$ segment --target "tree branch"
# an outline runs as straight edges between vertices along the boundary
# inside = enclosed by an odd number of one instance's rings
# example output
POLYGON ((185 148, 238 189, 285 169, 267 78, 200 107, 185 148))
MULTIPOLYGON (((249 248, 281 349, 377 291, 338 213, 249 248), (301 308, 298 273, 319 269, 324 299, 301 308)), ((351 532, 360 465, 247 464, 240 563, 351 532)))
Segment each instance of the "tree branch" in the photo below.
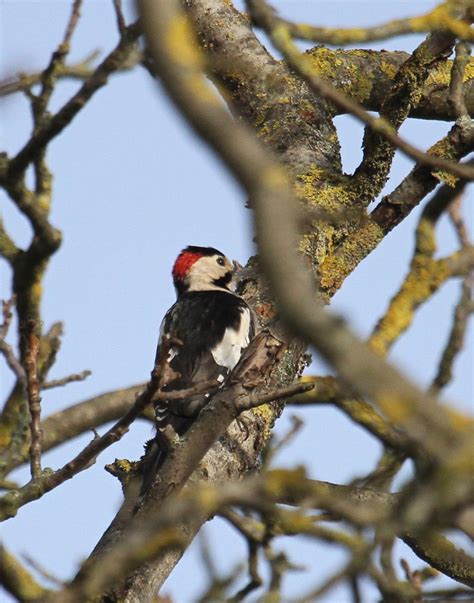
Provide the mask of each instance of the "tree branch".
POLYGON ((465 42, 459 42, 456 46, 456 56, 452 67, 448 101, 451 107, 452 113, 459 119, 469 119, 469 115, 465 101, 463 84, 466 68, 470 60, 471 48, 469 44, 465 42))
MULTIPOLYGON (((411 262, 409 271, 395 296, 393 297, 385 314, 378 322, 370 339, 371 346, 378 352, 385 355, 401 334, 407 330, 413 320, 415 312, 420 306, 433 296, 447 279, 458 274, 456 264, 451 258, 433 259, 436 248, 435 228, 438 220, 441 216, 457 198, 465 186, 465 182, 461 182, 454 188, 444 184, 426 205, 420 219, 415 236, 415 249, 411 262)), ((468 262, 472 262, 472 250, 467 249, 468 262)))
POLYGON ((130 425, 153 400, 160 399, 182 399, 194 394, 208 391, 210 385, 216 382, 206 382, 189 389, 172 392, 161 393, 157 391, 160 385, 160 376, 153 371, 151 379, 146 388, 137 398, 132 408, 101 437, 95 437, 79 454, 60 469, 54 472, 46 471, 23 487, 18 490, 12 491, 0 499, 0 519, 4 520, 15 516, 20 507, 41 497, 78 473, 86 469, 95 462, 96 457, 109 446, 119 440, 127 432, 130 425))
POLYGON ((53 380, 46 382, 41 385, 41 389, 45 390, 63 386, 73 382, 83 381, 93 373, 89 370, 85 370, 81 372, 69 375, 60 379, 53 380))
POLYGON ((86 80, 78 92, 42 127, 38 130, 16 156, 10 160, 7 172, 4 178, 8 181, 18 173, 22 173, 31 162, 35 160, 42 149, 65 128, 93 95, 98 90, 107 83, 110 74, 121 68, 128 58, 141 32, 138 22, 127 27, 117 46, 103 61, 95 70, 93 74, 86 80))
POLYGON ((49 595, 51 591, 41 586, 17 559, 0 544, 0 583, 5 589, 9 593, 19 601, 26 603, 36 601, 49 595))
POLYGON ((254 20, 267 32, 276 48, 281 52, 288 63, 308 84, 315 92, 364 123, 409 157, 421 164, 445 171, 465 179, 474 180, 474 170, 466 166, 455 163, 442 157, 431 155, 420 150, 399 136, 391 124, 381 117, 376 118, 367 113, 361 106, 351 100, 315 74, 310 63, 295 45, 287 28, 268 6, 264 0, 246 0, 254 20))
POLYGON ((27 341, 27 345, 25 358, 26 380, 29 414, 30 412, 30 426, 31 442, 29 451, 30 459, 31 479, 34 480, 41 475, 41 454, 42 432, 40 428, 41 407, 40 386, 38 375, 38 371, 39 339, 37 329, 36 321, 32 320, 27 323, 24 335, 27 341))
MULTIPOLYGON (((194 483, 178 497, 172 497, 163 503, 159 513, 135 516, 119 545, 103 554, 100 565, 86 562, 78 576, 64 589, 51 598, 51 603, 58 601, 62 603, 92 598, 114 584, 133 569, 163 554, 164 550, 180 549, 184 544, 176 527, 194 513, 207 518, 221 512, 250 540, 260 542, 265 526, 249 524, 227 509, 235 506, 260 512, 272 518, 272 530, 275 535, 303 533, 316 538, 348 546, 356 556, 367 547, 349 536, 315 525, 313 519, 298 512, 294 513, 285 512, 275 504, 296 505, 306 509, 315 508, 328 510, 334 515, 352 522, 359 526, 382 525, 393 512, 397 512, 397 496, 384 493, 368 488, 356 488, 307 479, 303 470, 273 470, 258 476, 251 476, 242 481, 217 484, 194 483)), ((418 550, 429 563, 437 558, 448 575, 467 584, 472 580, 473 559, 454 548, 450 542, 438 536, 431 541, 400 535, 413 548, 418 550), (441 539, 447 554, 443 564, 437 546, 441 539)), ((363 557, 363 563, 368 563, 367 552, 363 557)), ((403 532, 403 524, 399 524, 399 530, 403 532)))
POLYGON ((467 23, 459 18, 459 2, 457 13, 453 9, 453 3, 443 2, 423 15, 401 19, 397 19, 378 25, 362 28, 341 28, 319 27, 307 24, 298 24, 283 20, 293 37, 324 44, 339 46, 376 41, 412 33, 424 33, 435 32, 441 29, 446 29, 456 36, 467 40, 474 41, 474 37, 472 31, 467 23))
MULTIPOLYGON (((401 51, 379 51, 360 49, 352 50, 330 49, 318 46, 305 53, 308 58, 315 73, 330 83, 352 100, 362 105, 366 110, 379 112, 384 101, 386 93, 391 87, 398 71, 411 55, 401 51)), ((419 98, 410 108, 409 114, 411 118, 449 121, 456 119, 449 102, 450 88, 450 78, 453 62, 446 60, 435 65, 421 90, 419 98)), ((466 66, 463 79, 464 98, 469 115, 474 116, 474 61, 472 57, 466 66)), ((346 113, 343 109, 337 108, 338 113, 346 113)))
POLYGON ((14 297, 9 300, 2 300, 2 308, 3 322, 0 328, 0 352, 4 357, 7 364, 14 374, 18 382, 26 382, 26 377, 25 370, 22 365, 16 357, 12 347, 5 340, 9 330, 13 316, 11 309, 14 303, 15 299, 14 297))

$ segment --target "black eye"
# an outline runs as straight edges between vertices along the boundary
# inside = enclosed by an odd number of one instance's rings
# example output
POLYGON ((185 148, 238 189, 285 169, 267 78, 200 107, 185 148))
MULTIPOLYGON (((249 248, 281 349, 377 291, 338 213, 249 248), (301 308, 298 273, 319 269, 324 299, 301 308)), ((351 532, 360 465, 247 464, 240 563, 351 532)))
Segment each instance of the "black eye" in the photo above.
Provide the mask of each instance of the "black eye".
POLYGON ((216 261, 220 266, 224 266, 225 264, 225 262, 223 258, 222 257, 218 257, 216 260, 216 261))

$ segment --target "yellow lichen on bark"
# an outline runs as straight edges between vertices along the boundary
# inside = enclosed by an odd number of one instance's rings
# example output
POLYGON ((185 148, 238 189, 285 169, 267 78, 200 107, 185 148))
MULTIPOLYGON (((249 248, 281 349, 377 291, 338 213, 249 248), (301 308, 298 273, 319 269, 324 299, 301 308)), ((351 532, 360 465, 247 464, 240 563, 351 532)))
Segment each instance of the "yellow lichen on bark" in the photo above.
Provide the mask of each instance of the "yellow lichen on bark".
POLYGON ((362 103, 370 96, 373 84, 373 77, 366 71, 361 71, 359 62, 350 59, 368 55, 370 51, 360 50, 345 51, 341 50, 333 50, 323 47, 317 47, 310 50, 306 55, 312 68, 317 75, 329 81, 334 80, 335 68, 337 73, 337 88, 351 97, 362 103))
POLYGON ((410 18, 409 21, 410 26, 414 32, 419 32, 423 33, 427 31, 432 31, 442 29, 448 29, 458 37, 470 41, 474 41, 474 33, 470 26, 467 22, 455 17, 450 9, 452 5, 456 6, 456 3, 448 1, 441 4, 425 15, 410 18))
MULTIPOLYGON (((449 86, 451 79, 452 61, 443 61, 436 66, 429 74, 425 86, 435 85, 440 85, 449 86)), ((474 60, 472 57, 467 64, 464 71, 463 82, 467 82, 474 78, 474 60)))
POLYGON ((320 285, 329 294, 335 293, 339 288, 344 280, 352 271, 368 254, 368 252, 375 248, 383 239, 385 234, 380 226, 368 218, 365 224, 353 236, 349 236, 335 254, 327 257, 324 262, 320 267, 320 285))
POLYGON ((434 293, 446 280, 450 276, 446 263, 422 256, 414 259, 411 269, 401 289, 393 299, 387 312, 378 325, 369 342, 372 348, 384 356, 394 342, 412 323, 416 309, 434 293))

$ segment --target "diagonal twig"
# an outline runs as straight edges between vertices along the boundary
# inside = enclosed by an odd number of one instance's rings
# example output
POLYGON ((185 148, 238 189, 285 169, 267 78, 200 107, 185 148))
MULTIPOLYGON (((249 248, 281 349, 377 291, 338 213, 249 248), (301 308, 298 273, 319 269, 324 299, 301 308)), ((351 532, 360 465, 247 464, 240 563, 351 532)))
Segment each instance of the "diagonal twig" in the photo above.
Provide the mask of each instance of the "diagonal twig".
POLYGON ((5 339, 9 329, 13 315, 11 309, 15 301, 14 296, 9 300, 2 300, 2 306, 3 322, 0 328, 0 352, 4 357, 7 364, 14 374, 19 382, 22 382, 26 380, 26 376, 24 368, 16 356, 11 345, 7 343, 5 339))
POLYGON ((143 411, 148 404, 157 399, 170 400, 177 400, 208 391, 209 387, 215 385, 215 381, 201 383, 189 389, 172 392, 159 392, 160 382, 160 374, 154 370, 152 376, 145 389, 137 398, 132 408, 106 432, 103 436, 94 438, 76 457, 67 463, 60 469, 52 473, 47 471, 18 490, 7 494, 0 500, 0 520, 7 519, 16 515, 18 509, 22 506, 41 497, 78 473, 86 469, 95 462, 96 457, 109 446, 122 438, 131 424, 143 411))

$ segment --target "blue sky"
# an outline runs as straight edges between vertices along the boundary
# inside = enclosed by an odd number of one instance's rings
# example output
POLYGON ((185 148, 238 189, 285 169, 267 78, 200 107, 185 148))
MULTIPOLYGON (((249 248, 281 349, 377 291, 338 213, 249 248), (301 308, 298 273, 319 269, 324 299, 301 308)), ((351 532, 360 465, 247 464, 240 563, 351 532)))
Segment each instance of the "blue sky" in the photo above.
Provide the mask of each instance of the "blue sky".
MULTIPOLYGON (((51 263, 46 278, 43 314, 46 327, 58 319, 65 322, 65 338, 52 379, 88 368, 94 372, 86 382, 43 393, 44 416, 96 394, 146 380, 151 369, 160 319, 174 299, 169 269, 178 251, 187 244, 212 245, 243 264, 253 252, 251 217, 242 192, 207 148, 192 134, 144 70, 138 69, 113 78, 109 85, 98 93, 67 130, 50 146, 48 158, 55 177, 52 222, 64 233, 64 244, 51 263)), ((27 552, 60 578, 68 580, 96 543, 121 502, 119 482, 104 472, 103 466, 117 458, 138 458, 152 430, 148 425, 137 423, 122 441, 105 452, 95 466, 21 511, 1 528, 6 545, 15 553, 27 552)), ((379 444, 334 409, 325 407, 296 411, 307 423, 298 438, 276 461, 280 465, 305 464, 313 478, 344 482, 370 470, 380 450, 379 444)), ((362 336, 368 335, 403 278, 413 247, 413 231, 420 211, 416 211, 348 278, 331 307, 344 315, 362 336)), ((70 8, 69 1, 3 0, 0 4, 0 80, 21 71, 28 72, 43 68, 62 35, 70 8)), ((395 346, 391 358, 422 386, 430 382, 448 331, 459 282, 449 282, 418 315, 412 329, 395 346)), ((275 2, 286 16, 324 25, 356 26, 424 12, 435 2, 325 2, 275 2)), ((93 0, 85 3, 69 61, 77 62, 97 48, 105 54, 118 40, 111 1, 93 0)), ((305 541, 301 544, 283 538, 276 546, 284 546, 295 563, 317 568, 310 574, 294 573, 285 583, 285 592, 302 593, 340 561, 340 552, 305 541)), ((13 154, 29 136, 31 124, 26 98, 18 94, 0 100, 0 147, 13 154)), ((199 562, 199 544, 194 545, 163 588, 179 601, 192 601, 206 581, 199 562)), ((470 350, 462 353, 455 366, 455 380, 445 395, 463 410, 472 410, 472 329, 469 338, 470 350)), ((225 570, 245 554, 245 544, 221 522, 213 521, 206 530, 212 543, 222 541, 216 549, 217 565, 225 570)), ((345 170, 351 172, 361 159, 362 128, 351 117, 337 117, 345 170)), ((449 123, 409 120, 401 132, 423 149, 447 132, 449 123)), ((30 227, 0 192, 0 207, 8 230, 19 244, 28 244, 30 227)), ((68 460, 91 439, 90 433, 44 456, 45 466, 58 467, 68 460)), ((412 50, 421 38, 411 35, 370 46, 378 48, 412 50)), ((445 218, 439 228, 440 255, 455 250, 455 239, 445 218)), ((52 110, 57 110, 77 88, 77 82, 64 82, 53 95, 52 110)), ((407 173, 412 163, 404 157, 396 158, 387 191, 407 173)), ((6 263, 0 262, 1 297, 9 297, 10 275, 6 263)), ((2 392, 7 392, 12 381, 4 364, 0 365, 2 392)), ((342 588, 328 597, 327 601, 345 603, 350 595, 342 588)), ((291 408, 277 424, 278 433, 286 430, 291 408)), ((20 469, 14 477, 25 482, 29 472, 20 469)), ((413 558, 402 544, 396 554, 413 558)), ((311 371, 327 371, 316 359, 311 371)), ((375 600, 375 592, 367 591, 368 602, 375 600)), ((472 186, 465 203, 472 202, 472 186)), ((465 215, 472 226, 472 212, 465 215)))

